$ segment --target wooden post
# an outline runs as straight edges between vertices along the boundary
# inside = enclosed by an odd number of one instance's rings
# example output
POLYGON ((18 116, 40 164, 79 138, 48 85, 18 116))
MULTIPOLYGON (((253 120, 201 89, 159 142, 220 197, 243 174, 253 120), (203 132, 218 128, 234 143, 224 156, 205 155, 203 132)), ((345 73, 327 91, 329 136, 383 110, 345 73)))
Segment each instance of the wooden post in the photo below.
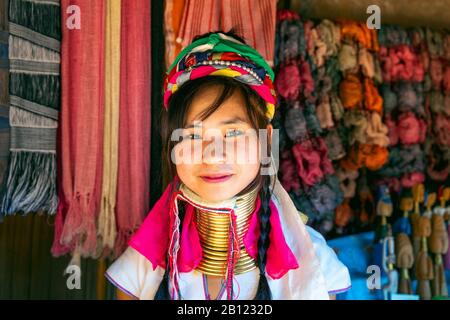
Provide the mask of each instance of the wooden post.
POLYGON ((97 263, 97 271, 96 292, 96 299, 99 300, 105 300, 106 292, 106 280, 104 275, 106 271, 106 263, 104 258, 100 258, 97 263))

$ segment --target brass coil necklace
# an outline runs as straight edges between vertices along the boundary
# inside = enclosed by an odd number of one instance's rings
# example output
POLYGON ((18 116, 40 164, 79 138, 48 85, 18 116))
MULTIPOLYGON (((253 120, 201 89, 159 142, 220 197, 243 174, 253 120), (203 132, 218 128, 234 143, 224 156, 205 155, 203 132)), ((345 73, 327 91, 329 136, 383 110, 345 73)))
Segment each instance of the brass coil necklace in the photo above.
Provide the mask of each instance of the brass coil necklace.
MULTIPOLYGON (((203 253, 202 259, 196 270, 208 275, 215 276, 225 276, 229 249, 229 236, 231 221, 231 216, 227 213, 219 213, 210 211, 203 209, 195 208, 195 217, 203 253)), ((206 203, 200 199, 198 195, 194 193, 183 184, 181 188, 184 195, 193 202, 199 204, 203 207, 208 207, 233 208, 236 216, 236 224, 237 228, 236 232, 239 245, 240 253, 234 270, 234 274, 242 274, 257 268, 256 261, 249 256, 244 246, 243 239, 249 227, 250 219, 255 208, 259 188, 254 189, 244 194, 224 202, 219 205, 206 203)))

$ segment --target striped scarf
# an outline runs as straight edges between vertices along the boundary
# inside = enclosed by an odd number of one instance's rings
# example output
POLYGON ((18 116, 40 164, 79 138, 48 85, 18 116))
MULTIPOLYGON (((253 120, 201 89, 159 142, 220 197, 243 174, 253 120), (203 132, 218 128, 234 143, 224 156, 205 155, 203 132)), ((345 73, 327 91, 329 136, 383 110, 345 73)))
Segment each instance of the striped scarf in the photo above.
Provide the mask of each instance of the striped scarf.
POLYGON ((61 36, 60 19, 60 5, 58 0, 44 1, 9 0, 9 53, 10 67, 9 90, 10 97, 9 122, 11 127, 10 148, 10 159, 3 183, 2 192, 0 199, 0 213, 5 215, 42 211, 52 214, 56 213, 58 200, 56 188, 56 134, 58 123, 60 96, 60 40, 61 36))
MULTIPOLYGON (((1 1, 0 4, 0 184, 2 180, 7 167, 9 156, 10 135, 9 120, 9 87, 8 83, 9 73, 8 48, 8 20, 7 13, 8 1, 1 1)), ((0 223, 2 220, 2 216, 0 213, 0 223)))

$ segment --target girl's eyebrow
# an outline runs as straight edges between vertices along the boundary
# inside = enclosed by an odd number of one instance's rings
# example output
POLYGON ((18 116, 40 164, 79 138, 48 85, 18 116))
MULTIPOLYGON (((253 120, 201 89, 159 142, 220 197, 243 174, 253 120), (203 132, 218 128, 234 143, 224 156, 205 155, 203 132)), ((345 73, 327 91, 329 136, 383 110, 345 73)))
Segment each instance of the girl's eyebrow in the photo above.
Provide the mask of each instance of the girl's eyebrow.
MULTIPOLYGON (((219 125, 226 125, 240 123, 246 123, 248 122, 244 119, 238 116, 236 116, 234 117, 220 122, 219 125)), ((191 128, 198 128, 202 126, 200 125, 198 120, 194 120, 194 122, 190 124, 185 127, 186 129, 191 128)))

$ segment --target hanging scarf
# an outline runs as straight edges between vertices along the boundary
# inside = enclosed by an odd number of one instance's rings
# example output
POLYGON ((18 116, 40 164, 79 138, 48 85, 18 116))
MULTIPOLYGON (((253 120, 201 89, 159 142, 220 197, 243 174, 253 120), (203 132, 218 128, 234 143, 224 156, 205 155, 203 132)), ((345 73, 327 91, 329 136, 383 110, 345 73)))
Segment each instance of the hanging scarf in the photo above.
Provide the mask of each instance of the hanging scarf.
POLYGON ((270 66, 273 66, 273 61, 275 38, 276 8, 276 2, 269 0, 252 0, 246 1, 226 0, 222 0, 221 27, 224 30, 228 30, 236 26, 238 34, 240 34, 247 40, 249 45, 256 49, 264 58, 270 66))
POLYGON ((183 17, 177 40, 183 48, 190 44, 195 36, 210 32, 215 32, 219 30, 229 31, 232 28, 236 28, 236 32, 245 39, 249 45, 257 50, 272 67, 273 61, 275 37, 276 3, 269 0, 251 0, 247 1, 231 0, 220 0, 216 1, 200 0, 186 0, 183 17))
POLYGON ((104 47, 104 21, 105 7, 102 1, 78 0, 62 0, 61 4, 64 9, 71 4, 79 6, 82 13, 80 30, 71 30, 63 27, 62 56, 62 110, 60 146, 61 151, 60 164, 61 170, 59 175, 61 190, 57 216, 55 224, 55 234, 52 252, 56 257, 76 249, 76 254, 82 254, 86 256, 96 256, 96 221, 100 203, 102 176, 103 133, 104 129, 103 125, 104 47))
POLYGON ((116 230, 115 211, 117 184, 118 166, 119 117, 120 97, 120 46, 121 24, 121 0, 106 0, 105 50, 105 65, 104 86, 105 94, 104 117, 103 156, 103 166, 102 189, 101 203, 98 221, 98 234, 102 241, 101 246, 105 249, 113 249, 116 236, 116 230))
MULTIPOLYGON (((8 46, 8 40, 9 36, 8 31, 8 27, 7 14, 2 14, 0 17, 0 186, 7 168, 9 157, 10 136, 9 115, 9 87, 8 83, 9 75, 8 46)), ((6 13, 7 11, 8 1, 4 1, 0 3, 0 12, 6 13)), ((2 219, 2 215, 0 213, 0 223, 2 219)))
POLYGON ((149 12, 150 8, 148 0, 140 0, 136 1, 122 1, 121 55, 121 71, 119 143, 119 155, 116 212, 117 234, 115 254, 121 254, 130 237, 136 230, 149 210, 150 162, 150 72, 150 17, 149 12), (140 39, 137 43, 134 39, 140 39))
MULTIPOLYGON (((229 200, 223 203, 206 206, 192 201, 180 190, 178 182, 176 180, 167 187, 162 196, 155 205, 136 234, 132 238, 129 244, 152 263, 153 269, 170 267, 171 273, 170 279, 174 290, 177 290, 178 272, 190 272, 200 263, 202 254, 193 214, 195 207, 216 211, 220 211, 224 214, 233 214, 233 210, 229 208, 229 200), (186 202, 186 211, 182 227, 182 236, 176 231, 180 222, 178 218, 178 204, 182 201, 186 202), (166 265, 166 257, 169 252, 169 266, 166 265)), ((298 213, 289 196, 276 179, 274 191, 274 197, 270 203, 271 215, 270 219, 271 231, 269 235, 270 243, 267 254, 267 261, 266 272, 269 277, 269 286, 282 278, 289 272, 289 283, 299 285, 298 296, 311 299, 312 297, 326 299, 327 295, 319 265, 310 239, 306 233, 305 227, 298 213), (287 246, 287 239, 294 240, 298 246, 291 247, 287 246), (289 229, 281 230, 281 219, 289 229)), ((244 243, 247 251, 252 258, 256 258, 259 233, 259 223, 256 209, 251 219, 248 231, 244 237, 244 243)), ((172 292, 172 298, 181 298, 176 292, 172 292)))
MULTIPOLYGON (((221 29, 220 20, 221 10, 220 12, 221 7, 220 3, 206 0, 185 0, 184 11, 182 15, 181 25, 180 26, 176 41, 181 44, 182 49, 191 43, 195 36, 204 34, 209 32, 213 32, 221 29)), ((172 59, 168 62, 174 61, 172 59)))
POLYGON ((9 21, 10 37, 9 41, 10 73, 9 91, 10 95, 10 122, 11 128, 10 161, 4 181, 3 190, 0 200, 0 212, 4 214, 27 213, 41 210, 50 214, 56 214, 58 200, 56 188, 56 133, 58 124, 60 91, 59 53, 61 32, 60 27, 60 8, 59 1, 45 2, 35 2, 19 0, 9 0, 9 21))
POLYGON ((164 10, 164 24, 165 46, 165 56, 166 70, 170 64, 176 57, 180 53, 181 49, 181 44, 177 40, 177 36, 179 32, 181 25, 184 10, 187 0, 166 0, 164 10))

